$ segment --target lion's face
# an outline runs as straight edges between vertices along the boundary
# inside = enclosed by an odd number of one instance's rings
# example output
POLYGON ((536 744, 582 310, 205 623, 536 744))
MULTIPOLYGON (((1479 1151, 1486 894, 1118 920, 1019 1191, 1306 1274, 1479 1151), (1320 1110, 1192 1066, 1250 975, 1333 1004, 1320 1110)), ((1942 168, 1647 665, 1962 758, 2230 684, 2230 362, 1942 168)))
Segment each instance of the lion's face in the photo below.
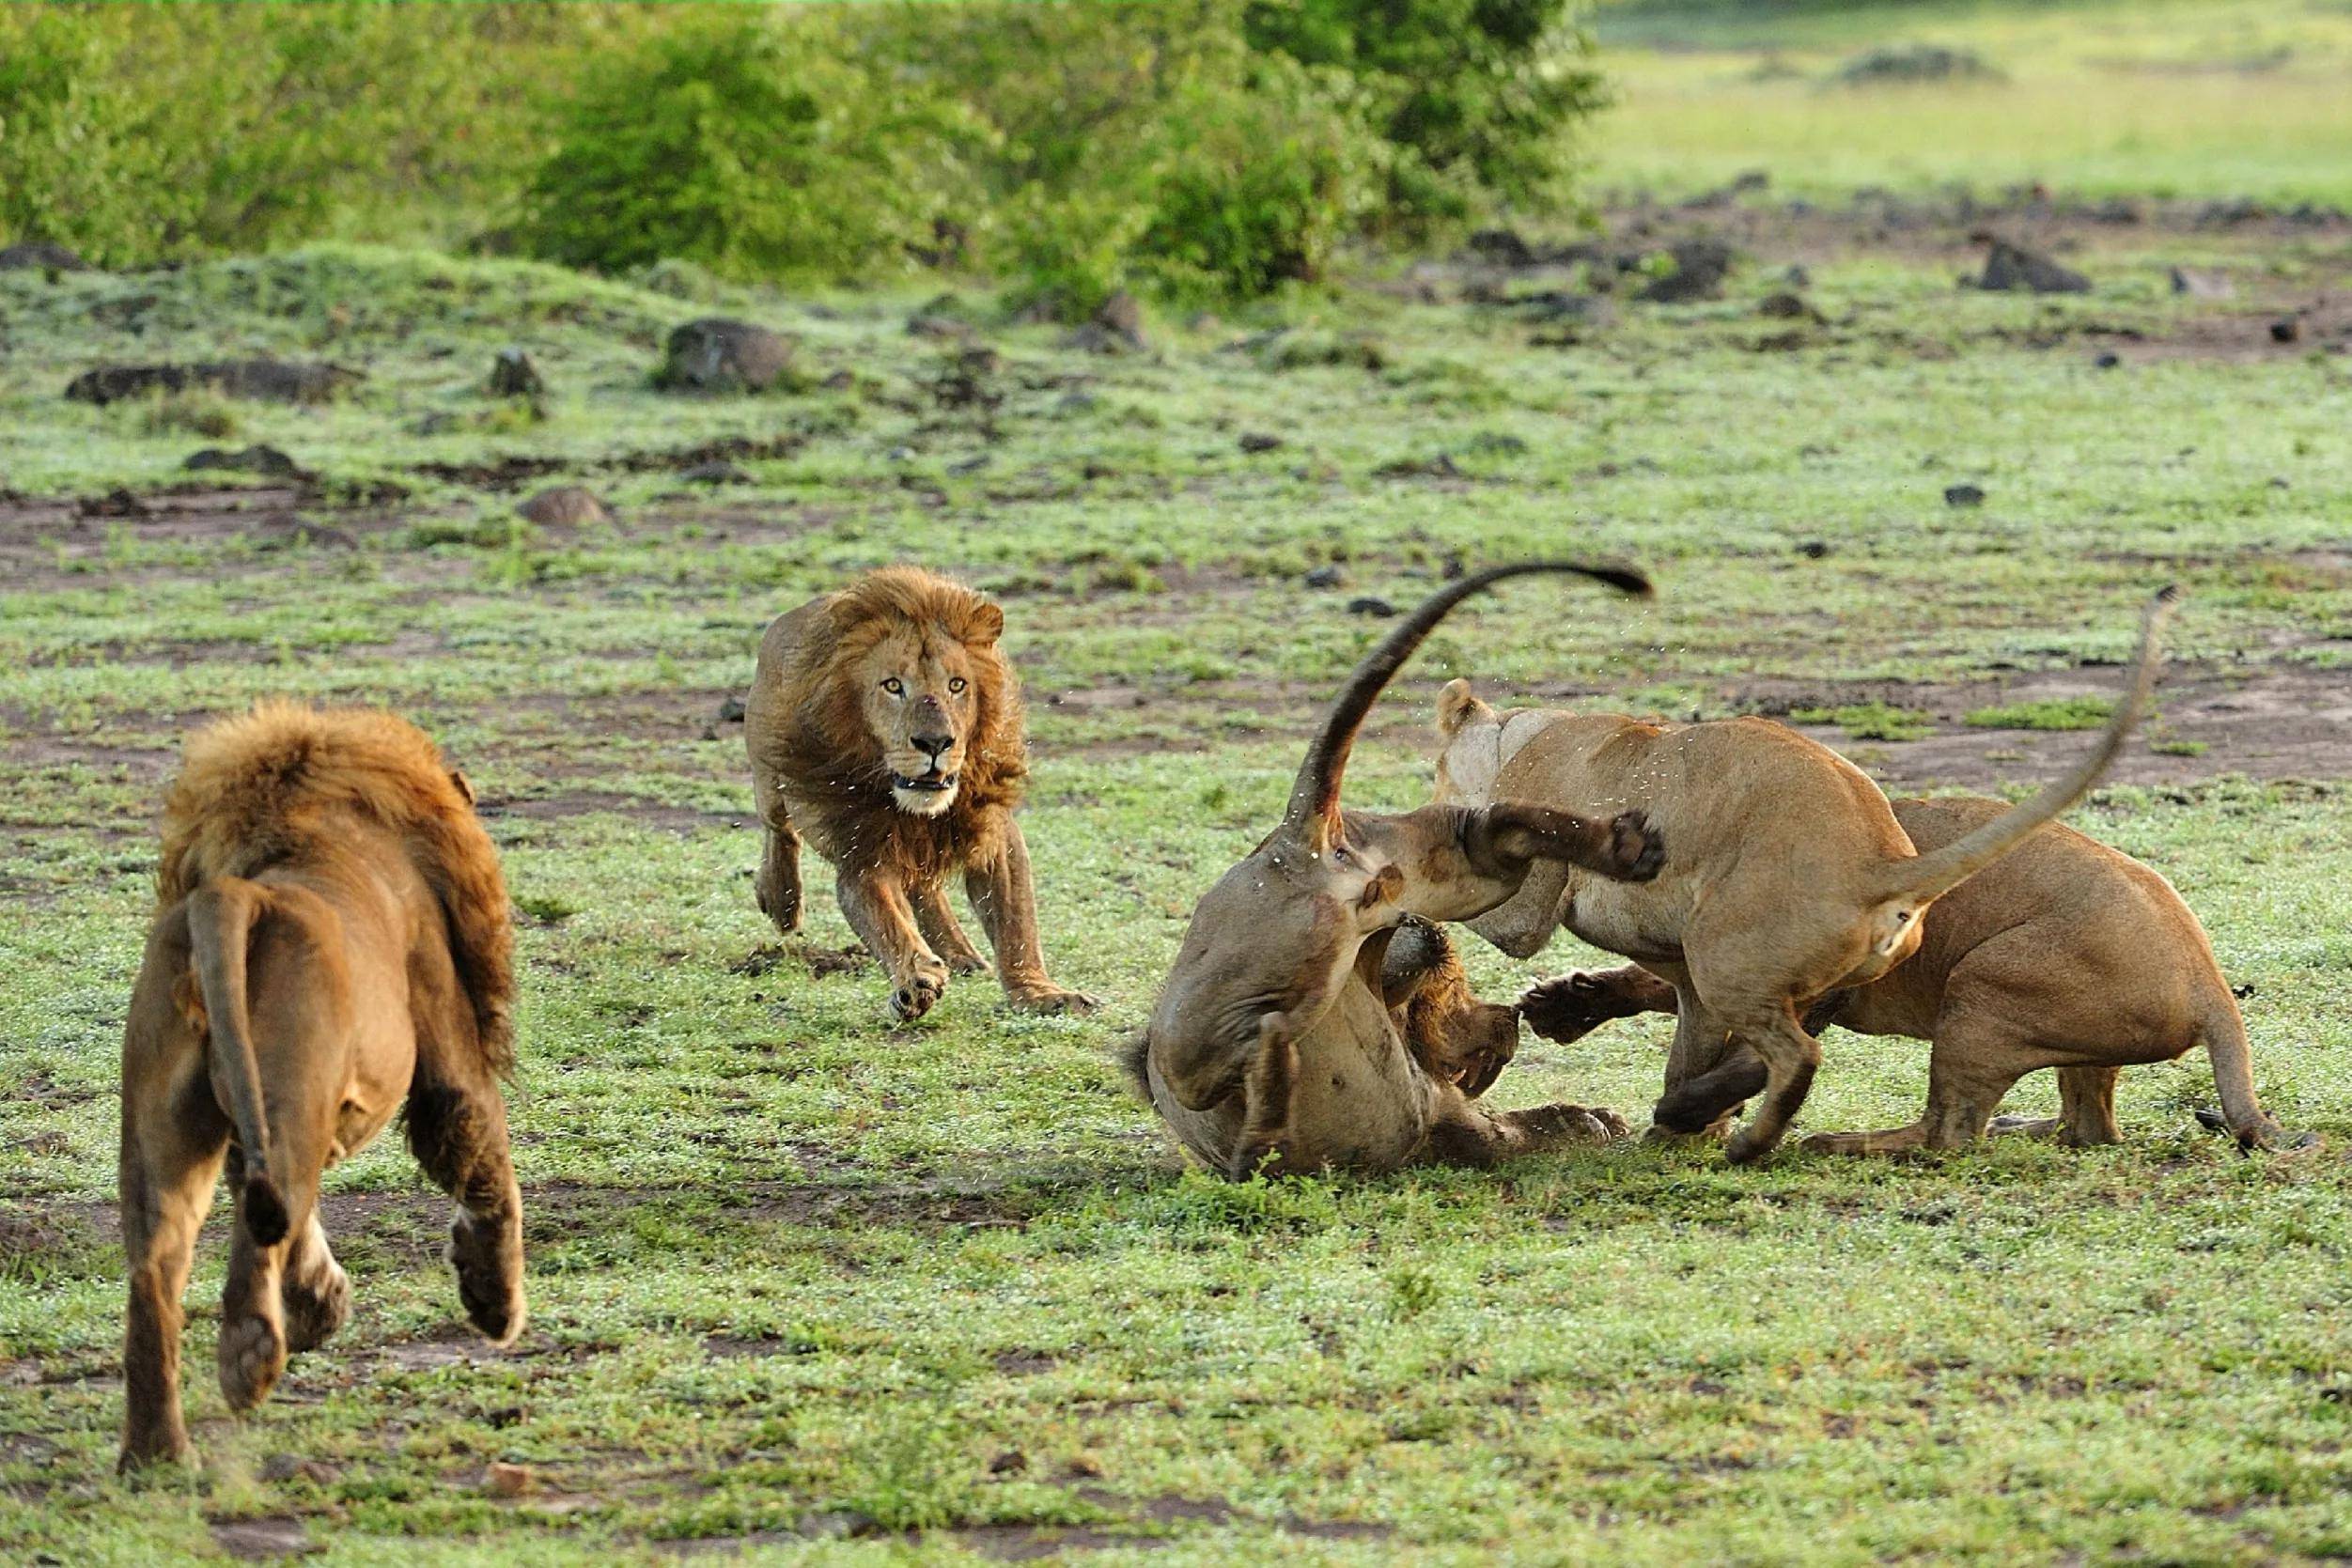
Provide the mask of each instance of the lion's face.
POLYGON ((957 797, 974 721, 979 679, 972 651, 952 637, 923 633, 911 627, 892 630, 852 665, 850 675, 862 684, 861 706, 867 728, 876 740, 890 779, 894 803, 901 810, 916 815, 933 815, 947 810, 957 797))

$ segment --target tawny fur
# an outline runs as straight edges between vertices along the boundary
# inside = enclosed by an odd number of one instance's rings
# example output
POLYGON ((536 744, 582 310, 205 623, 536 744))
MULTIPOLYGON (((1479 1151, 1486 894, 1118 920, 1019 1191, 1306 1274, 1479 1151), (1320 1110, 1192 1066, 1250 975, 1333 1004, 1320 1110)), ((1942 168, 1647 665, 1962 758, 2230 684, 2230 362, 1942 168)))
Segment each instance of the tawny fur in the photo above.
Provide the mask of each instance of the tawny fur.
POLYGON ((914 567, 891 567, 778 617, 765 632, 746 708, 746 745, 766 840, 755 894, 782 934, 799 930, 804 906, 799 852, 803 839, 835 868, 843 914, 891 975, 891 1013, 901 1020, 922 1016, 944 991, 952 972, 975 973, 989 967, 958 924, 944 893, 945 878, 958 873, 994 950, 1000 982, 1013 1005, 1036 1011, 1092 1008, 1095 999, 1054 984, 1045 970, 1026 846, 1014 815, 1028 776, 1020 687, 999 644, 1004 615, 994 603, 964 585, 914 567))
POLYGON ((500 1077, 511 1068, 515 982, 508 901, 494 848, 473 814, 470 792, 419 731, 383 713, 322 712, 277 702, 195 735, 166 801, 156 911, 124 1028, 120 1193, 130 1286, 125 1342, 125 1467, 187 1454, 179 1385, 181 1305, 196 1235, 226 1164, 236 1205, 217 1355, 222 1390, 234 1410, 265 1399, 291 1354, 322 1343, 349 1315, 349 1280, 333 1256, 317 1206, 320 1172, 366 1144, 405 1110, 410 1145, 426 1172, 459 1202, 450 1253, 468 1316, 493 1343, 509 1343, 523 1324, 521 1203, 509 1156, 500 1077))
MULTIPOLYGON (((2173 1060, 2201 1046, 2206 1048, 2221 1103, 2216 1121, 2248 1148, 2297 1146, 2311 1140, 2282 1133, 2256 1098, 2243 1022, 2203 928, 2173 886, 2151 868, 2064 825, 2051 824, 1929 908, 1918 955, 1877 982, 1825 997, 1806 1016, 1809 1030, 1833 1023, 1859 1033, 1905 1035, 1931 1041, 1928 1102, 1918 1121, 1905 1128, 1815 1136, 1805 1146, 1831 1152, 1875 1154, 1962 1147, 1980 1137, 2002 1097, 2021 1075, 2050 1067, 2059 1075, 2062 1116, 2045 1121, 2001 1119, 1996 1128, 2052 1135, 2076 1147, 2119 1141, 2112 1094, 2120 1067, 2173 1060)), ((1575 1040, 1606 1018, 1676 1009, 1674 986, 1636 965, 1562 977, 1532 988, 1522 1005, 1527 1023, 1542 1037, 1575 1040)), ((1968 796, 1894 800, 1893 815, 1922 852, 1934 851, 1999 816, 2004 803, 1968 796)), ((1708 1122, 1762 1087, 1762 1064, 1743 1054, 1674 1091, 1690 1101, 1684 1117, 1708 1122)))

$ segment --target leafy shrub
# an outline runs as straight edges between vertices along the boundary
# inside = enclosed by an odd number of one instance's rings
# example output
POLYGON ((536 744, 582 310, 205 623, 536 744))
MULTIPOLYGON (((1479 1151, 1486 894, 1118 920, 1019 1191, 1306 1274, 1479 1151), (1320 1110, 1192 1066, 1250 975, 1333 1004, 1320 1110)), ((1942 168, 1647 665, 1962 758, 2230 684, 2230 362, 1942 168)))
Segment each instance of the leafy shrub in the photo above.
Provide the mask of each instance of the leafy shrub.
POLYGON ((619 270, 678 257, 735 278, 900 263, 931 234, 942 191, 951 188, 972 126, 958 106, 877 77, 830 18, 818 16, 782 26, 753 17, 663 37, 593 70, 559 126, 556 148, 534 175, 518 241, 535 255, 574 265, 619 270))

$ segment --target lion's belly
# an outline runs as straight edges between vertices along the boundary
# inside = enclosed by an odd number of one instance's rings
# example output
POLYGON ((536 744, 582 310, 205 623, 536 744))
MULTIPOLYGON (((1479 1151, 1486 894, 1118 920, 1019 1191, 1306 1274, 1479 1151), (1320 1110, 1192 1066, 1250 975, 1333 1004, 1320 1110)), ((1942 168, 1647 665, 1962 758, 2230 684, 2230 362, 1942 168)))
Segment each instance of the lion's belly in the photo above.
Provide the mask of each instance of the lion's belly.
POLYGON ((1615 883, 1597 877, 1579 876, 1573 893, 1562 910, 1562 924, 1574 935, 1592 945, 1637 961, 1674 962, 1681 960, 1683 918, 1676 906, 1674 879, 1663 877, 1649 884, 1615 883))
MULTIPOLYGON (((1389 1170, 1404 1164, 1417 1152, 1433 1120, 1436 1088, 1410 1060, 1384 1007, 1363 982, 1351 979, 1325 1017, 1298 1041, 1299 1069, 1294 1082, 1289 1136, 1284 1141, 1285 1165, 1294 1169, 1389 1170)), ((1154 1067, 1147 1076, 1154 1106, 1183 1147, 1214 1169, 1226 1170, 1241 1140, 1243 1113, 1239 1095, 1204 1111, 1188 1110, 1168 1094, 1154 1067)))

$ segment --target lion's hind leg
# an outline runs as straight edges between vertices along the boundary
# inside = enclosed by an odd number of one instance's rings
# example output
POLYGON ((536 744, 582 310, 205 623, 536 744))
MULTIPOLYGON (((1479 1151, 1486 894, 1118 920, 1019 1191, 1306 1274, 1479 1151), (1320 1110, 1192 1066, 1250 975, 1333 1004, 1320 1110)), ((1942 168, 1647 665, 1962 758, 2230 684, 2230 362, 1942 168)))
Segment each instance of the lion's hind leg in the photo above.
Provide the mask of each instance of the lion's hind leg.
POLYGON ((350 1293, 348 1276, 333 1255, 318 1209, 314 1204, 307 1226, 293 1236, 285 1265, 281 1297, 288 1350, 294 1353, 311 1350, 324 1343, 344 1326, 350 1315, 350 1293))
POLYGON ((510 1344, 520 1333, 525 1320, 521 1194, 511 1159, 504 1101, 485 1064, 446 1059, 453 1053, 432 1048, 445 1044, 420 1039, 419 1059, 406 1110, 408 1141, 422 1169, 459 1204, 448 1253, 469 1321, 494 1344, 510 1344))
POLYGON ((1424 1148, 1424 1159, 1436 1163, 1484 1169, 1503 1160, 1574 1147, 1600 1146, 1630 1135, 1628 1123, 1612 1109, 1559 1103, 1504 1112, 1494 1112, 1445 1086, 1424 1148))
POLYGON ((118 1193, 129 1280, 123 1363, 126 1399, 121 1468, 185 1457, 190 1451, 179 1393, 179 1348, 184 1321, 183 1301, 195 1241, 219 1176, 230 1131, 202 1073, 200 1038, 174 1006, 168 994, 173 979, 187 962, 184 920, 175 932, 168 924, 154 937, 133 997, 125 1048, 118 1193))

